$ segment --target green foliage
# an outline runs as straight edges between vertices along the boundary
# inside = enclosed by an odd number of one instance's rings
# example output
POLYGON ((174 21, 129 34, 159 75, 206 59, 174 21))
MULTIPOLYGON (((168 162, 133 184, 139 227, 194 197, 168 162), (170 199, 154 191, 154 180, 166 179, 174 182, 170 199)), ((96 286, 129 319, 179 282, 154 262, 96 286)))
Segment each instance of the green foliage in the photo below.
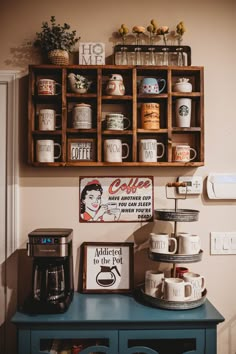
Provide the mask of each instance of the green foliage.
POLYGON ((40 32, 36 32, 36 39, 34 43, 35 46, 40 47, 43 51, 48 52, 52 50, 59 49, 65 50, 70 52, 72 48, 78 41, 81 37, 76 37, 76 30, 70 31, 70 25, 64 23, 62 27, 60 24, 56 24, 55 16, 51 16, 50 20, 51 24, 48 24, 48 22, 42 22, 42 27, 41 25, 42 31, 40 32))

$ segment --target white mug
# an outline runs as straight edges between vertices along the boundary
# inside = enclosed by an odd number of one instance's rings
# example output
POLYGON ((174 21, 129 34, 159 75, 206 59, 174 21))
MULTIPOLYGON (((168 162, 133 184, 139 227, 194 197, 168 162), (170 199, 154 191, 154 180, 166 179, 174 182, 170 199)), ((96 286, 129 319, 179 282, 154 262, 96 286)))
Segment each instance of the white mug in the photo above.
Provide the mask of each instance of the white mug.
POLYGON ((191 296, 192 296, 193 288, 192 284, 188 282, 186 282, 182 279, 178 278, 165 278, 163 285, 163 296, 165 300, 172 301, 183 301, 190 300, 191 296))
POLYGON ((181 254, 189 254, 187 255, 197 254, 199 253, 201 245, 200 238, 198 235, 196 235, 188 233, 178 233, 178 253, 181 254))
POLYGON ((57 83, 55 80, 51 79, 39 79, 37 85, 38 91, 38 95, 57 95, 61 93, 61 84, 57 83))
POLYGON ((126 143, 121 143, 123 142, 119 139, 105 139, 104 142, 104 160, 107 162, 122 162, 122 160, 128 157, 129 153, 129 145, 126 143), (122 153, 122 147, 125 147, 126 149, 126 153, 124 156, 122 153))
POLYGON ((36 161, 39 162, 54 162, 55 159, 59 159, 61 155, 61 145, 58 143, 54 143, 54 141, 52 140, 37 140, 36 143, 36 161), (58 155, 55 155, 54 148, 54 147, 58 147, 59 151, 58 155))
POLYGON ((176 162, 189 162, 195 159, 197 155, 197 151, 193 148, 192 148, 187 144, 178 144, 175 146, 173 146, 173 161, 176 162), (192 158, 191 156, 191 152, 193 153, 192 158))
POLYGON ((145 293, 150 296, 161 298, 162 294, 162 290, 163 286, 162 284, 164 280, 164 273, 160 271, 152 270, 147 270, 145 273, 145 293))
POLYGON ((61 116, 60 114, 56 114, 56 111, 52 109, 41 109, 39 112, 39 130, 44 131, 48 131, 48 130, 52 131, 56 129, 61 127, 61 125, 56 126, 56 118, 61 116))
POLYGON ((111 130, 125 130, 129 128, 130 126, 130 120, 122 114, 116 113, 111 113, 106 115, 106 129, 111 130))
POLYGON ((176 100, 176 123, 177 127, 190 127, 191 123, 191 108, 192 100, 189 98, 179 98, 177 99, 176 100))
POLYGON ((205 277, 199 274, 191 272, 188 272, 183 275, 183 278, 186 283, 187 282, 191 283, 193 287, 192 295, 190 296, 190 300, 194 300, 201 299, 202 295, 202 293, 205 289, 205 277))
POLYGON ((156 139, 141 139, 139 143, 139 161, 144 162, 157 162, 158 159, 163 157, 163 156, 165 152, 165 147, 163 143, 159 143, 156 139), (161 154, 159 156, 158 153, 158 146, 161 146, 162 148, 161 154))
POLYGON ((169 235, 164 233, 162 233, 156 234, 152 233, 150 234, 149 245, 150 251, 154 253, 171 254, 172 254, 176 253, 177 249, 177 240, 174 238, 169 237, 169 235), (170 250, 170 247, 172 243, 173 245, 174 250, 170 250))

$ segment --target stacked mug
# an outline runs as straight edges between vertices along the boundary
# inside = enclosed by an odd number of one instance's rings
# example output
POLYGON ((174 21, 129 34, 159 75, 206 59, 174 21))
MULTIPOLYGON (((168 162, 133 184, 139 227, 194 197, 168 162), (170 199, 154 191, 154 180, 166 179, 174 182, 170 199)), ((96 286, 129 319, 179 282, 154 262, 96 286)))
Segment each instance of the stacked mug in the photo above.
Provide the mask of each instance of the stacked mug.
MULTIPOLYGON (((197 273, 192 272, 188 269, 183 267, 179 267, 178 273, 176 267, 176 277, 165 277, 164 272, 152 270, 147 270, 145 274, 145 293, 150 296, 163 299, 167 301, 193 301, 201 299, 203 291, 205 290, 205 277, 197 273)), ((183 232, 177 234, 177 237, 171 237, 166 233, 150 233, 149 246, 150 252, 160 254, 167 254, 171 255, 175 254, 184 255, 192 255, 200 253, 200 239, 198 235, 183 232)))

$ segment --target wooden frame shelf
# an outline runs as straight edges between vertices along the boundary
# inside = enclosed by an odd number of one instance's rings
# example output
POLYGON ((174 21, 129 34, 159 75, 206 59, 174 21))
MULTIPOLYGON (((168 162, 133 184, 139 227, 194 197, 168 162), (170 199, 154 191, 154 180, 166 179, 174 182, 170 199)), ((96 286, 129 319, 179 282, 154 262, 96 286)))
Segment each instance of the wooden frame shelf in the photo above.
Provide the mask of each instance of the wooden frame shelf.
POLYGON ((53 65, 30 65, 29 70, 28 128, 28 164, 37 167, 45 166, 49 167, 110 166, 138 166, 197 167, 204 165, 204 72, 203 67, 193 66, 134 66, 102 65, 96 66, 80 65, 57 66, 53 65), (71 161, 68 155, 68 146, 70 139, 94 139, 96 148, 95 161, 71 161), (129 157, 120 163, 109 163, 104 161, 103 150, 103 143, 108 137, 120 139, 129 144, 130 150, 129 157), (139 161, 138 150, 139 139, 155 139, 165 145, 165 154, 158 162, 148 163, 139 161), (36 139, 52 139, 61 144, 62 153, 60 159, 54 162, 46 163, 36 162, 36 139), (141 115, 140 110, 141 104, 150 102, 160 103, 160 129, 150 130, 143 129, 141 125, 141 115), (92 115, 92 129, 72 129, 72 111, 74 104, 85 103, 91 105, 92 115), (175 108, 176 98, 192 98, 191 128, 182 128, 176 127, 175 108), (61 127, 54 131, 39 131, 37 121, 40 109, 54 109, 56 113, 61 115, 61 127), (195 160, 185 163, 172 162, 172 149, 175 143, 187 143, 197 151, 197 156, 195 160), (162 78, 166 79, 166 86, 163 92, 159 94, 139 94, 139 83, 143 77, 151 77, 162 78), (91 91, 85 94, 72 93, 67 79, 70 73, 80 74, 92 80, 93 84, 91 91), (130 119, 130 126, 128 130, 106 130, 104 123, 105 116, 109 112, 120 112, 130 119), (116 96, 106 95, 105 87, 110 75, 115 73, 122 75, 126 91, 124 96, 116 96), (43 78, 52 79, 61 84, 61 94, 53 96, 37 94, 37 86, 38 80, 43 78), (185 93, 172 91, 174 84, 182 77, 187 78, 192 83, 193 91, 185 93))

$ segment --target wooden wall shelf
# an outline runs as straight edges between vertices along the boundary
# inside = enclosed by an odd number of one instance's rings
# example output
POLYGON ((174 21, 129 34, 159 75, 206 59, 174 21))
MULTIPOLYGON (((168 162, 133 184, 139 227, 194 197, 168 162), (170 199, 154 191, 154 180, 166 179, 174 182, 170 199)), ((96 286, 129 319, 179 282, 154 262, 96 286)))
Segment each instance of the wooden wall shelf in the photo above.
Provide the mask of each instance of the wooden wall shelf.
POLYGON ((28 163, 35 167, 96 166, 139 166, 155 166, 159 167, 164 166, 184 166, 198 167, 204 165, 204 72, 203 67, 191 66, 120 66, 116 65, 90 66, 71 65, 67 66, 43 65, 30 65, 29 70, 28 128, 28 163), (103 140, 110 137, 120 139, 129 145, 130 151, 128 158, 121 163, 109 163, 104 161, 103 140), (139 162, 138 149, 139 139, 155 139, 165 145, 165 155, 155 163, 139 162), (70 160, 68 145, 70 139, 94 139, 95 161, 70 160), (147 102, 155 102, 160 104, 160 130, 146 130, 141 128, 140 105, 147 102), (36 140, 50 139, 61 145, 62 153, 59 159, 49 163, 36 161, 36 140), (73 106, 80 103, 85 103, 91 105, 92 111, 92 129, 73 129, 71 123, 73 106), (191 128, 177 128, 175 121, 175 102, 178 97, 187 97, 192 99, 191 128), (53 109, 62 116, 61 129, 53 131, 39 131, 38 126, 38 119, 39 109, 53 109), (118 131, 104 130, 104 121, 105 115, 110 112, 121 112, 130 119, 131 125, 130 130, 118 131), (161 94, 149 95, 140 94, 138 88, 140 82, 143 77, 165 78, 167 84, 165 89, 161 94), (197 156, 195 160, 185 163, 172 162, 172 146, 177 143, 187 143, 197 151, 197 156), (71 92, 67 78, 70 73, 80 74, 91 79, 93 83, 90 91, 86 94, 77 94, 71 92), (111 74, 120 74, 123 78, 126 91, 125 96, 107 96, 105 90, 106 84, 111 74), (61 84, 62 88, 61 94, 56 96, 51 95, 38 95, 37 90, 38 80, 43 78, 52 79, 61 84), (173 86, 179 78, 188 78, 192 85, 193 89, 191 93, 173 92, 173 86))

